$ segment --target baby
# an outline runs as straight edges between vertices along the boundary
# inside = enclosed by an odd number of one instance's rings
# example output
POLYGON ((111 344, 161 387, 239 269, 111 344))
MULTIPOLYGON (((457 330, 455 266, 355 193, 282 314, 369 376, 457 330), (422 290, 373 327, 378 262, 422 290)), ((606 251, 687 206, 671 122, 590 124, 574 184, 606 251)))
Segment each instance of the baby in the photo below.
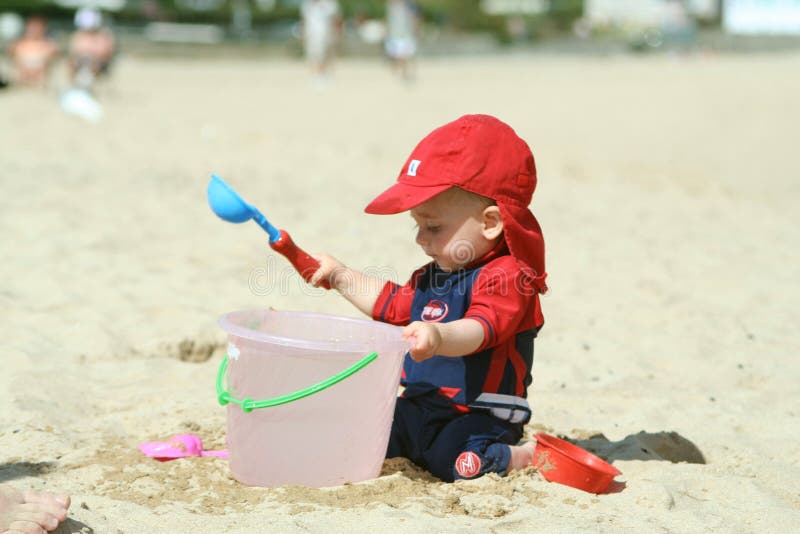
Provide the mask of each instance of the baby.
POLYGON ((396 406, 386 458, 404 456, 446 481, 474 478, 489 472, 502 474, 531 465, 535 441, 518 445, 524 425, 531 417, 526 395, 531 379, 534 339, 543 323, 539 294, 545 292, 544 245, 540 226, 528 208, 536 183, 535 163, 529 147, 508 125, 489 115, 468 115, 434 130, 418 144, 404 165, 396 184, 374 199, 366 208, 367 213, 392 214, 409 211, 417 226, 416 242, 433 261, 415 271, 405 285, 399 286, 349 268, 329 255, 317 255, 320 266, 310 281, 315 286, 326 281, 363 312, 377 320, 404 326, 403 334, 413 345, 405 359, 401 382, 405 389, 396 406))

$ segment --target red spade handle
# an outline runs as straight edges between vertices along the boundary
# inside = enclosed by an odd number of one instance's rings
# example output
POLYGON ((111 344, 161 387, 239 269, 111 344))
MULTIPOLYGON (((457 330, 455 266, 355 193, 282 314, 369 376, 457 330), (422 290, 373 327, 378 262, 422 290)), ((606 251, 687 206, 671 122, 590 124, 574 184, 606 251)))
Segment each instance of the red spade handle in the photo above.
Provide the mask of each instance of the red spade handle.
MULTIPOLYGON (((270 243, 271 248, 285 257, 286 257, 305 281, 309 282, 314 273, 319 269, 320 263, 296 245, 288 233, 284 230, 280 230, 280 236, 278 240, 270 243)), ((326 289, 331 289, 330 284, 326 281, 322 281, 320 286, 326 289)))

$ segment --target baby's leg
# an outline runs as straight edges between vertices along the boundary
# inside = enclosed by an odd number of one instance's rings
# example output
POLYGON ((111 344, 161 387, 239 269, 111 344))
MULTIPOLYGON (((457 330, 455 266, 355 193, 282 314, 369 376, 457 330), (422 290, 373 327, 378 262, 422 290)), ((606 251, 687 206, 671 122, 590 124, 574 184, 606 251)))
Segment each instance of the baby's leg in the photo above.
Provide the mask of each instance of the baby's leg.
POLYGON ((524 457, 526 449, 520 451, 512 451, 512 444, 517 443, 522 434, 521 425, 514 425, 483 413, 469 413, 455 419, 448 423, 424 452, 425 462, 432 473, 443 480, 452 481, 456 479, 475 478, 489 472, 494 472, 505 475, 510 468, 518 468, 512 462, 515 452, 517 457, 524 457))
POLYGON ((40 533, 43 529, 48 531, 55 530, 60 522, 65 520, 70 501, 68 496, 28 491, 21 492, 12 486, 5 484, 0 484, 0 532, 25 533, 40 533))
POLYGON ((400 397, 396 403, 389 441, 385 458, 406 457, 416 462, 419 458, 421 430, 424 424, 424 416, 418 405, 411 399, 400 397))

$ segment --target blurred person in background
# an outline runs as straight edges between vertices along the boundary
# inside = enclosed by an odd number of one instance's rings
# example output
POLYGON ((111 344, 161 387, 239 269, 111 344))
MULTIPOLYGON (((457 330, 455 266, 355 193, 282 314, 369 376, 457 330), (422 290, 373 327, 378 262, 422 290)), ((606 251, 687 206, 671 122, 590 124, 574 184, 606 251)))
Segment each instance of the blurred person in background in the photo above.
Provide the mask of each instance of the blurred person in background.
POLYGON ((385 50, 395 69, 405 81, 410 81, 414 78, 413 65, 413 60, 417 50, 417 37, 419 25, 419 18, 417 6, 410 0, 387 0, 386 9, 386 31, 385 50))
POLYGON ((301 25, 305 55, 318 82, 324 82, 328 77, 333 54, 333 48, 342 30, 342 23, 340 7, 337 0, 303 0, 301 7, 301 25))
POLYGON ((91 88, 94 81, 97 77, 108 73, 115 52, 116 44, 113 34, 103 27, 103 17, 99 11, 89 8, 82 8, 75 14, 75 22, 76 30, 71 37, 69 45, 69 69, 70 77, 74 85, 87 90, 91 88))
POLYGON ((660 29, 663 33, 664 42, 680 47, 686 47, 691 44, 695 36, 695 27, 694 22, 688 12, 686 6, 682 0, 665 0, 662 5, 660 29))
POLYGON ((24 33, 19 39, 11 44, 8 51, 16 76, 16 82, 28 86, 46 87, 51 68, 60 51, 56 43, 47 36, 47 21, 41 16, 32 16, 27 21, 24 33))

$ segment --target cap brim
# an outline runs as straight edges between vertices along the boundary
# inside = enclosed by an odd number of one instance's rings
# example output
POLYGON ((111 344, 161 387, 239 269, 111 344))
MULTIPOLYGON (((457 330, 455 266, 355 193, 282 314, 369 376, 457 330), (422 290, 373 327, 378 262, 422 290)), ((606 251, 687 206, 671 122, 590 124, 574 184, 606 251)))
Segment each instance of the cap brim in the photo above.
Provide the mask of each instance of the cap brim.
POLYGON ((449 184, 430 186, 419 186, 398 182, 389 188, 369 203, 365 209, 365 213, 376 214, 394 214, 403 212, 411 209, 453 186, 449 184))

